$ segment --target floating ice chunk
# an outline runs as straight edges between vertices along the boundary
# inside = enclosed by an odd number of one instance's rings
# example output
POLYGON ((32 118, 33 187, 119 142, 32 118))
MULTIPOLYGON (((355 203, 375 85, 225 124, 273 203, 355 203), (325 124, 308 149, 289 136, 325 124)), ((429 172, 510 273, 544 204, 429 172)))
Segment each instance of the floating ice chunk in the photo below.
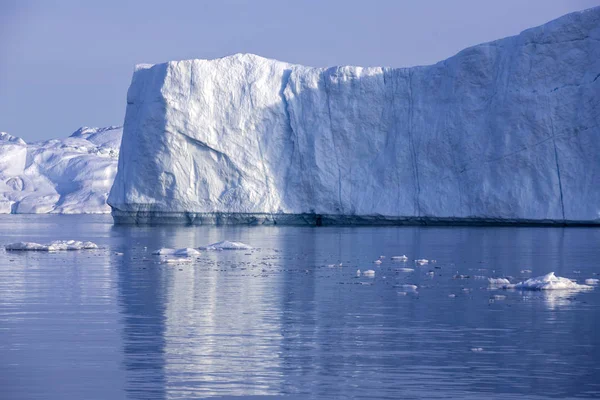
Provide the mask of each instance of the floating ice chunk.
POLYGON ((214 243, 204 247, 200 247, 200 249, 205 250, 249 250, 254 249, 248 245, 241 242, 222 241, 220 242, 214 243))
POLYGON ((382 263, 382 261, 380 260, 375 260, 373 263, 377 265, 383 264, 382 263))
POLYGON ((361 275, 369 277, 374 277, 375 275, 375 271, 373 270, 367 270, 361 273, 363 274, 361 275))
POLYGON ((66 251, 90 249, 98 249, 98 247, 95 243, 87 241, 86 242, 71 240, 58 240, 47 244, 42 244, 31 242, 21 242, 9 244, 5 246, 5 249, 9 251, 46 251, 50 252, 59 251, 66 251))
POLYGON ((197 250, 193 248, 182 248, 178 249, 166 248, 162 248, 155 251, 151 254, 156 255, 172 256, 179 257, 191 257, 200 255, 201 253, 197 250))
POLYGON ((391 260, 395 261, 406 262, 408 259, 409 258, 405 255, 401 255, 403 256, 393 256, 392 255, 391 260))
POLYGON ((419 265, 425 265, 429 263, 429 260, 425 259, 419 259, 415 260, 415 263, 419 265))
POLYGON ((495 300, 502 301, 500 300, 505 300, 506 298, 506 296, 502 295, 496 295, 492 296, 492 299, 495 300))
POLYGON ((523 274, 530 273, 532 273, 532 271, 528 269, 526 269, 519 271, 523 274))
POLYGON ((570 290, 582 290, 591 289, 591 286, 578 284, 567 278, 555 276, 554 272, 549 272, 551 273, 538 277, 532 278, 514 285, 514 289, 527 290, 561 290, 565 289, 570 290))
POLYGON ((383 255, 380 255, 379 257, 380 259, 384 259, 387 258, 383 255))
POLYGON ((414 269, 412 268, 399 268, 398 270, 402 272, 414 272, 414 269))
POLYGON ((457 296, 454 294, 449 294, 448 297, 450 298, 454 298, 457 296))
POLYGON ((425 274, 428 276, 433 277, 435 273, 432 271, 430 271, 425 274))
POLYGON ((114 255, 118 256, 122 256, 125 254, 121 252, 115 252, 114 255))
POLYGON ((361 275, 361 271, 359 268, 356 272, 356 275, 359 276, 361 275))
POLYGON ((586 286, 587 285, 598 285, 599 281, 599 279, 591 278, 587 279, 585 281, 586 286))
POLYGON ((169 257, 164 259, 160 262, 169 264, 184 263, 188 263, 192 261, 192 259, 187 257, 169 257))
POLYGON ((403 288, 403 289, 408 290, 414 291, 417 290, 418 286, 413 284, 404 284, 399 286, 403 288))
POLYGON ((504 278, 488 278, 489 285, 493 287, 506 288, 509 286, 513 286, 512 285, 508 279, 504 278))
POLYGON ((474 347, 476 348, 471 348, 471 351, 474 352, 482 352, 483 350, 483 348, 479 347, 474 347))

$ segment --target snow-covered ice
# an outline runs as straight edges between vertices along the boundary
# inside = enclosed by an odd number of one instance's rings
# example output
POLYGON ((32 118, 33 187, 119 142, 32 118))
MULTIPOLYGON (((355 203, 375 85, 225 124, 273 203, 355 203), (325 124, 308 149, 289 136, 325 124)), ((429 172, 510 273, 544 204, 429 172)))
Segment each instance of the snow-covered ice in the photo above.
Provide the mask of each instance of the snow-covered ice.
POLYGON ((117 166, 122 130, 119 126, 105 128, 81 128, 65 139, 53 139, 41 142, 27 143, 23 140, 5 133, 0 133, 0 213, 57 213, 66 214, 89 213, 110 213, 110 208, 106 202, 117 171, 117 166))
POLYGON ((254 248, 250 246, 241 242, 226 241, 223 241, 215 243, 199 248, 202 250, 250 250, 254 248))
POLYGON ((374 277, 375 275, 375 271, 373 270, 367 270, 362 272, 362 275, 368 277, 374 277))
POLYGON ((109 198, 117 222, 246 223, 344 224, 392 223, 415 219, 435 222, 474 221, 486 223, 578 223, 600 223, 600 185, 595 184, 600 173, 600 149, 598 111, 600 99, 600 7, 565 16, 512 37, 471 47, 435 65, 406 68, 344 66, 325 68, 304 67, 244 53, 212 60, 188 60, 140 66, 135 72, 128 92, 122 151, 117 176, 109 198))
POLYGON ((429 260, 425 259, 418 259, 414 261, 416 262, 415 263, 422 266, 423 265, 425 265, 429 263, 429 260))
POLYGON ((391 260, 395 261, 406 262, 408 259, 409 258, 405 255, 401 255, 403 256, 393 256, 392 255, 391 260))
POLYGON ((599 283, 599 279, 591 278, 589 278, 585 280, 585 284, 588 285, 598 285, 599 283))
POLYGON ((405 272, 414 272, 414 269, 412 268, 398 268, 398 271, 405 272))
POLYGON ((49 252, 60 251, 85 250, 92 249, 98 249, 98 247, 95 243, 87 241, 85 242, 73 240, 57 240, 47 244, 41 244, 33 242, 22 242, 12 243, 5 246, 5 249, 9 251, 45 251, 49 252))

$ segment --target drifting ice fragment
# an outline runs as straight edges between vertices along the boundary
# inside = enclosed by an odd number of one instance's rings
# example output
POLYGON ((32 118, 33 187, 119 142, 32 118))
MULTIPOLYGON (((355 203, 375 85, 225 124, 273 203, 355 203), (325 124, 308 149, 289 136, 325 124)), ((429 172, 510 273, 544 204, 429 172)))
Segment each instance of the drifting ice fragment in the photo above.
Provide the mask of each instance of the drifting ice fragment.
POLYGON ((406 262, 408 259, 409 258, 405 255, 401 255, 403 256, 393 256, 392 255, 391 260, 396 261, 406 262))
POLYGON ((151 254, 156 255, 172 256, 179 257, 191 257, 200 255, 201 253, 197 250, 193 248, 184 248, 178 249, 166 248, 162 248, 155 251, 151 254))
POLYGON ((374 277, 375 275, 375 271, 373 270, 368 270, 366 271, 365 271, 361 274, 364 276, 370 277, 374 277))
POLYGON ((249 250, 254 249, 248 245, 241 242, 222 241, 220 242, 214 243, 204 247, 200 247, 201 250, 249 250))
POLYGON ((418 259, 414 261, 416 262, 414 263, 417 263, 419 265, 425 265, 429 263, 429 260, 425 259, 418 259))
POLYGON ((5 246, 5 249, 9 251, 46 251, 50 252, 59 251, 66 251, 90 249, 98 249, 98 246, 92 242, 86 242, 71 240, 57 240, 59 241, 54 241, 48 244, 42 244, 31 242, 21 242, 9 244, 5 246))

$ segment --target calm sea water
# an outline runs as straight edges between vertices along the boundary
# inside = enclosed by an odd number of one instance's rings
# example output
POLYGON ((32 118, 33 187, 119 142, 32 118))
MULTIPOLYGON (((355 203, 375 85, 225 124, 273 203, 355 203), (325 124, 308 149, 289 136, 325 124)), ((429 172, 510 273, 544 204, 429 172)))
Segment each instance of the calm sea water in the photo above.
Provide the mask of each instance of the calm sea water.
POLYGON ((600 228, 511 228, 425 227, 372 228, 248 227, 114 227, 108 216, 5 216, 0 219, 0 245, 17 241, 47 242, 56 239, 94 240, 102 250, 55 253, 20 253, 0 251, 0 399, 183 399, 219 396, 253 398, 276 396, 295 398, 447 398, 600 397, 600 288, 581 293, 490 291, 484 277, 511 276, 518 280, 555 271, 557 275, 579 279, 600 278, 600 228), (226 239, 241 241, 258 248, 254 251, 204 252, 198 259, 187 265, 160 264, 151 251, 163 247, 195 247, 226 239), (356 270, 375 269, 375 278, 357 277, 356 270), (405 264, 391 262, 390 257, 405 254, 412 260, 405 264), (415 258, 434 259, 438 262, 415 267, 415 258), (415 292, 404 287, 407 283, 419 286, 415 292), (382 255, 386 257, 379 266, 372 263, 382 255), (409 266, 414 272, 401 272, 409 266))

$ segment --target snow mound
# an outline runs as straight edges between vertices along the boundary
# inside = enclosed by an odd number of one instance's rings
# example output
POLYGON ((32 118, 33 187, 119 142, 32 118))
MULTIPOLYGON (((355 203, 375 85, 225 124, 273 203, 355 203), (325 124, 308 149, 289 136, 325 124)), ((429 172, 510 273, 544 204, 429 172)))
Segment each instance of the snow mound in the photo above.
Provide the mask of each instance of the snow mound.
POLYGON ((56 139, 28 144, 23 140, 5 133, 0 133, 0 213, 62 213, 67 214, 90 213, 110 213, 110 208, 106 202, 116 174, 122 130, 119 126, 106 128, 81 128, 66 139, 56 139))
POLYGON ((600 223, 598 208, 600 201, 600 147, 598 117, 600 97, 600 7, 568 15, 518 35, 468 48, 435 65, 403 68, 342 66, 327 68, 312 68, 263 58, 252 54, 239 54, 212 60, 185 60, 140 67, 134 73, 127 97, 122 156, 109 200, 116 222, 133 223, 174 222, 198 224, 387 224, 411 221, 439 223, 600 223))
POLYGON ((59 240, 46 244, 41 244, 33 242, 19 242, 6 245, 5 249, 9 251, 45 251, 49 252, 62 251, 85 250, 90 249, 98 249, 98 247, 95 243, 87 241, 86 242, 71 240, 59 240))
POLYGON ((205 250, 249 250, 254 249, 248 245, 241 242, 222 241, 215 243, 211 244, 204 247, 200 247, 200 249, 205 250))
POLYGON ((182 248, 178 249, 168 248, 162 248, 153 252, 152 254, 155 255, 171 256, 178 257, 190 257, 197 256, 201 255, 200 251, 193 248, 182 248))

